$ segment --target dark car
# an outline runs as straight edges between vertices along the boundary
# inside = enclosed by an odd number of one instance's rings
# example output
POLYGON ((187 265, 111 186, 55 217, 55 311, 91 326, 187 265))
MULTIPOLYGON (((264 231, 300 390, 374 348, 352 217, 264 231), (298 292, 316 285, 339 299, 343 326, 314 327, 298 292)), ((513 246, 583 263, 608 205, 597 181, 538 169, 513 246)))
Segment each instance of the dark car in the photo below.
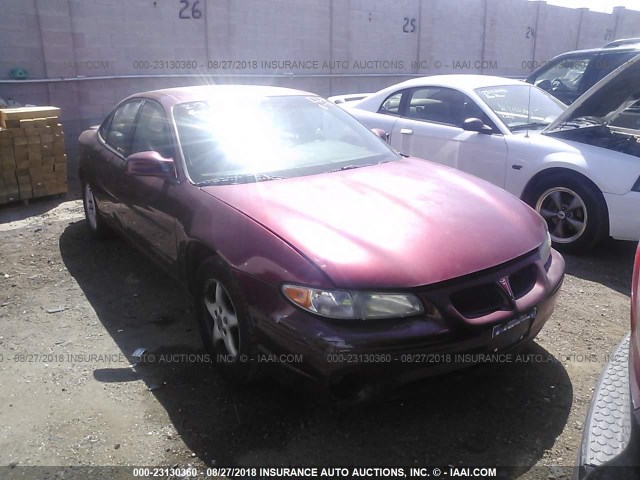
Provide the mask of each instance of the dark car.
POLYGON ((636 253, 632 283, 631 300, 631 334, 620 343, 612 355, 601 377, 593 397, 585 425, 581 448, 578 457, 578 467, 575 472, 574 479, 579 480, 587 479, 628 480, 640 478, 640 245, 636 253))
POLYGON ((640 54, 640 37, 613 41, 601 48, 572 51, 555 57, 538 68, 527 77, 526 81, 547 91, 566 104, 570 104, 600 80, 625 62, 640 54))
POLYGON ((237 382, 249 382, 272 360, 343 395, 360 397, 381 382, 401 382, 458 367, 452 356, 458 352, 492 352, 516 348, 533 339, 551 315, 564 273, 564 260, 551 246, 545 221, 523 202, 487 182, 449 168, 402 156, 338 106, 315 95, 283 88, 246 86, 213 86, 170 89, 137 94, 121 102, 99 127, 82 132, 80 170, 86 215, 91 232, 100 238, 110 229, 116 230, 175 277, 193 295, 203 341, 226 376, 237 382), (424 353, 438 354, 443 361, 428 363, 411 360, 424 353))

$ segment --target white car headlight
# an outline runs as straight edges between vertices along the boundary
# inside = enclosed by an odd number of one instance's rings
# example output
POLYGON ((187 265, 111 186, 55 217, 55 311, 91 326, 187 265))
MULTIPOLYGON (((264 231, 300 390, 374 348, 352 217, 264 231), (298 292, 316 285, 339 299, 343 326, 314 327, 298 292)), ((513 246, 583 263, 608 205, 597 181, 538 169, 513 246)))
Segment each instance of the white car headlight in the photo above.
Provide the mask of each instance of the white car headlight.
MULTIPOLYGON (((422 303, 415 295, 408 293, 396 293, 354 292, 335 290, 325 290, 287 284, 282 287, 282 291, 286 298, 298 306, 308 311, 323 316, 338 319, 374 319, 395 318, 416 315, 426 311, 422 303)), ((439 315, 434 307, 430 306, 428 313, 435 312, 439 315)))
POLYGON ((545 239, 542 243, 538 248, 543 265, 546 264, 551 254, 551 238, 549 233, 547 230, 545 239))

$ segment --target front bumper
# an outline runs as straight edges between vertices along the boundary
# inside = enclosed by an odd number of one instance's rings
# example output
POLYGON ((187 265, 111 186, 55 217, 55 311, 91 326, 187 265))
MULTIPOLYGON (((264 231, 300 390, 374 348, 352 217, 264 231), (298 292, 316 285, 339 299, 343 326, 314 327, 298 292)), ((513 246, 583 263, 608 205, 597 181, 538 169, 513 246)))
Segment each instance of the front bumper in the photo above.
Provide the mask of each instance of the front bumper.
POLYGON ((444 319, 436 321, 418 317, 383 320, 353 321, 339 321, 323 318, 304 312, 287 302, 277 287, 265 284, 251 277, 238 273, 238 278, 247 298, 256 325, 259 349, 269 355, 262 358, 273 360, 313 381, 326 385, 334 385, 343 381, 353 381, 376 384, 400 384, 421 378, 463 368, 484 361, 491 355, 509 352, 525 344, 536 336, 553 312, 564 274, 564 258, 554 250, 550 262, 545 268, 535 252, 485 272, 437 285, 413 289, 417 295, 434 303, 443 314, 444 319), (535 270, 535 282, 528 292, 515 300, 513 311, 498 311, 475 318, 463 318, 450 304, 444 305, 451 293, 484 282, 494 282, 529 267, 535 270), (535 319, 522 322, 494 339, 494 326, 506 324, 515 318, 525 317, 535 311, 535 319), (287 354, 292 361, 279 361, 287 354))
POLYGON ((640 427, 638 413, 633 413, 630 392, 635 376, 629 376, 629 348, 630 340, 628 335, 617 347, 604 370, 594 394, 585 424, 581 447, 578 454, 577 467, 574 472, 574 480, 596 479, 617 480, 636 479, 640 478, 640 427))
POLYGON ((636 241, 640 239, 640 216, 636 215, 640 208, 640 192, 630 192, 623 195, 604 193, 604 197, 607 205, 609 217, 610 234, 614 239, 636 241))

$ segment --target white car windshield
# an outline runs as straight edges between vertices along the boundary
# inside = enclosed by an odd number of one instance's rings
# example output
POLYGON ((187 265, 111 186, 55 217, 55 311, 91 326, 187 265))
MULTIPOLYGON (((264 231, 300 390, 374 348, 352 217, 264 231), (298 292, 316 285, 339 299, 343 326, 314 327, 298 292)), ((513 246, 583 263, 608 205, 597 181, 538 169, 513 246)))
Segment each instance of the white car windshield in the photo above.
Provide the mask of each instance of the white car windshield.
POLYGON ((511 131, 515 131, 528 128, 544 127, 548 125, 563 112, 566 106, 540 89, 531 85, 524 84, 520 85, 509 85, 485 87, 474 90, 478 95, 511 131))
POLYGON ((197 183, 241 183, 318 173, 379 163, 397 158, 397 154, 384 142, 338 106, 317 96, 232 97, 180 104, 172 109, 180 143, 190 177, 197 183))

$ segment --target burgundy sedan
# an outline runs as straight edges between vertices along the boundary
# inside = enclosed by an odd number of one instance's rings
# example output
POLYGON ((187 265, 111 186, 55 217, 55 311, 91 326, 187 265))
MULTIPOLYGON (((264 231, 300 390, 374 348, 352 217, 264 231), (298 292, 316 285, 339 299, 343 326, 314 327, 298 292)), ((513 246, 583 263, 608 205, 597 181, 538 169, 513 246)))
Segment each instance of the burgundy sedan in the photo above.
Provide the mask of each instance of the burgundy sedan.
POLYGON ((82 132, 80 169, 88 227, 97 238, 114 229, 153 259, 193 295, 203 341, 227 377, 238 382, 252 381, 268 363, 277 363, 331 388, 337 395, 362 397, 380 382, 398 383, 460 367, 458 354, 503 352, 523 345, 534 338, 551 315, 564 273, 564 260, 551 246, 545 221, 523 202, 489 183, 450 168, 402 156, 376 135, 335 104, 309 93, 274 87, 238 86, 209 86, 161 90, 134 95, 121 102, 99 127, 82 132))

